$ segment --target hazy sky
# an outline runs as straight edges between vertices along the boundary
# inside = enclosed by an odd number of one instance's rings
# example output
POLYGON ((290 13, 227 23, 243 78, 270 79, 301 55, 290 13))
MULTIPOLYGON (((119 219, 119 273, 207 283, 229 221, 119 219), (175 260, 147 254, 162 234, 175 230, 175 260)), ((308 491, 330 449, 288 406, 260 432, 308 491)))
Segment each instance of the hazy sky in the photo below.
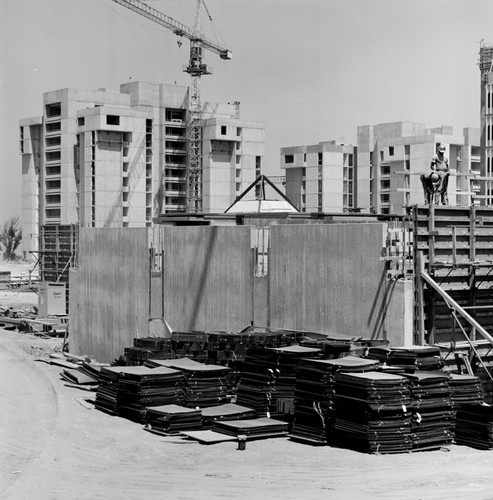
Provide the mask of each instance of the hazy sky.
MULTIPOLYGON (((493 0, 207 0, 206 4, 223 39, 233 53, 232 61, 224 61, 214 54, 206 53, 206 62, 214 68, 214 74, 202 78, 202 101, 224 102, 241 101, 241 119, 263 122, 266 128, 266 146, 265 173, 280 176, 279 148, 334 139, 356 144, 357 126, 395 121, 424 122, 428 128, 452 124, 458 134, 465 127, 479 127, 479 69, 477 65, 480 39, 493 44, 493 0)), ((21 212, 21 160, 18 150, 18 123, 20 119, 42 115, 42 92, 68 87, 118 90, 120 83, 133 80, 189 85, 191 79, 181 68, 187 63, 189 44, 184 38, 181 49, 170 31, 108 0, 0 0, 0 135, 0 223, 21 212)), ((153 0, 151 5, 187 25, 193 26, 195 0, 153 0)), ((208 18, 203 14, 204 34, 213 37, 208 18)))

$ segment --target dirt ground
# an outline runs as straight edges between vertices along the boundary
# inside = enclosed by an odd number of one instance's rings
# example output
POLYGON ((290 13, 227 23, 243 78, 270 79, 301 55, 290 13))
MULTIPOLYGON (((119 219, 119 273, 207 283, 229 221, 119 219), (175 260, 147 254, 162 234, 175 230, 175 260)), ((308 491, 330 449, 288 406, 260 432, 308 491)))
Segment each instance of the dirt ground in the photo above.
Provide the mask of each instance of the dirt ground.
POLYGON ((481 451, 453 445, 450 450, 394 455, 369 455, 348 450, 304 445, 282 438, 248 442, 245 450, 238 450, 235 442, 207 445, 174 437, 161 437, 144 431, 141 425, 100 412, 85 401, 94 394, 75 388, 68 387, 60 377, 62 368, 36 360, 60 349, 61 339, 47 339, 0 329, 0 387, 2 403, 0 407, 0 499, 120 499, 155 498, 190 499, 206 498, 271 499, 350 499, 493 499, 493 451, 481 451))
MULTIPOLYGON (((0 329, 0 499, 139 499, 143 498, 198 499, 397 499, 493 499, 493 451, 480 451, 465 447, 451 446, 449 451, 435 451, 395 455, 372 455, 328 447, 312 447, 281 438, 248 442, 245 450, 238 450, 235 442, 207 445, 175 437, 161 437, 144 431, 141 425, 100 412, 87 402, 95 394, 67 386, 60 376, 62 368, 39 361, 60 350, 63 339, 42 338, 29 334, 0 329)), ((12 304, 19 307, 37 304, 37 294, 0 290, 0 307, 12 304)))

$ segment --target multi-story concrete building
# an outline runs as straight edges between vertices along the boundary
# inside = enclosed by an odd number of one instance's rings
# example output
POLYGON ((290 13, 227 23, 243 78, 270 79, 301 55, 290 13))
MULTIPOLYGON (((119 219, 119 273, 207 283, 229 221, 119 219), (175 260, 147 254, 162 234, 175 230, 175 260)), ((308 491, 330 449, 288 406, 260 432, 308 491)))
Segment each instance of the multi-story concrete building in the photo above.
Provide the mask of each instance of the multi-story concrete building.
POLYGON ((356 147, 350 145, 338 144, 334 141, 326 141, 315 145, 288 147, 281 148, 281 168, 285 170, 286 176, 286 194, 293 205, 303 212, 327 212, 352 211, 357 208, 357 167, 356 147))
MULTIPOLYGON (((37 226, 75 224, 92 227, 131 227, 152 225, 153 218, 163 213, 186 211, 186 179, 189 95, 189 87, 141 82, 130 82, 120 85, 120 91, 63 89, 44 93, 42 118, 20 121, 20 130, 23 177, 22 222, 24 234, 31 237, 24 240, 23 252, 25 256, 37 248, 37 226)), ((202 192, 204 212, 223 212, 260 173, 265 152, 265 132, 262 123, 239 120, 239 103, 203 106, 203 141, 202 192)))
POLYGON ((481 78, 480 83, 480 128, 481 132, 480 141, 482 157, 481 168, 481 177, 483 177, 481 184, 481 198, 482 204, 491 205, 493 202, 493 45, 482 44, 480 48, 479 65, 481 78))
POLYGON ((39 216, 39 187, 43 161, 42 139, 43 125, 42 117, 37 117, 20 121, 20 138, 19 149, 22 160, 22 182, 21 186, 22 206, 21 220, 22 226, 22 243, 21 245, 24 249, 24 257, 29 257, 26 254, 26 249, 37 249, 39 216))
POLYGON ((420 175, 429 171, 431 160, 436 151, 437 144, 442 143, 446 144, 451 172, 448 189, 450 205, 469 205, 477 202, 476 195, 479 191, 480 138, 478 129, 466 128, 457 136, 449 125, 427 130, 422 123, 396 122, 383 124, 357 127, 357 146, 338 144, 334 141, 322 142, 316 145, 281 148, 281 168, 286 170, 286 194, 293 204, 306 212, 339 212, 356 211, 376 213, 403 213, 409 205, 424 203, 424 198, 420 175))
POLYGON ((474 193, 479 189, 472 174, 479 169, 480 156, 479 139, 479 130, 466 127, 460 135, 454 134, 453 128, 448 126, 430 129, 426 129, 424 124, 407 122, 395 122, 370 126, 358 126, 357 148, 358 152, 357 181, 358 206, 367 211, 378 213, 402 213, 407 206, 424 203, 424 198, 420 175, 430 169, 431 160, 439 143, 446 145, 451 172, 448 188, 450 205, 471 205, 474 193))

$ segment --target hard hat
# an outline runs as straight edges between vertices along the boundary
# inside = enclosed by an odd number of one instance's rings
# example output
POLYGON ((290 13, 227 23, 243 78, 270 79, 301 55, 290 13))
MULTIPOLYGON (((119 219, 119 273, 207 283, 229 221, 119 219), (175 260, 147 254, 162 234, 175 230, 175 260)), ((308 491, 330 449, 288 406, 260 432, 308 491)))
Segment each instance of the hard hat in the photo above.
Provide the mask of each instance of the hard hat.
POLYGON ((443 152, 447 151, 446 150, 446 149, 445 145, 441 144, 438 147, 438 151, 443 152))

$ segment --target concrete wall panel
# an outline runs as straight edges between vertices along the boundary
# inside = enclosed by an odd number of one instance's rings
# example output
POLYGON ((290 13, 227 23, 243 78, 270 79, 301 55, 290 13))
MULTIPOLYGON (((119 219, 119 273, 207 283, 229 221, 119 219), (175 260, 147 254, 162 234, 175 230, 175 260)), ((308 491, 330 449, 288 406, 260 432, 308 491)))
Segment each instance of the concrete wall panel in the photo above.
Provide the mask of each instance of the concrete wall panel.
POLYGON ((227 227, 210 226, 206 227, 162 227, 160 235, 165 265, 163 270, 164 306, 165 318, 173 330, 184 331, 212 329, 229 330, 238 330, 250 325, 252 318, 252 310, 253 276, 250 245, 251 233, 250 227, 227 227))
POLYGON ((384 224, 337 224, 331 225, 309 225, 271 226, 272 243, 270 263, 270 277, 269 297, 271 326, 316 331, 329 334, 339 334, 376 339, 387 339, 390 325, 386 307, 390 300, 391 289, 386 279, 385 264, 380 258, 383 246, 384 224))
POLYGON ((149 271, 148 228, 113 228, 109 229, 81 228, 79 235, 79 261, 77 271, 72 271, 70 286, 71 293, 70 308, 70 351, 78 354, 91 356, 102 362, 110 362, 124 353, 124 347, 132 346, 134 337, 148 336, 149 301, 149 271))

